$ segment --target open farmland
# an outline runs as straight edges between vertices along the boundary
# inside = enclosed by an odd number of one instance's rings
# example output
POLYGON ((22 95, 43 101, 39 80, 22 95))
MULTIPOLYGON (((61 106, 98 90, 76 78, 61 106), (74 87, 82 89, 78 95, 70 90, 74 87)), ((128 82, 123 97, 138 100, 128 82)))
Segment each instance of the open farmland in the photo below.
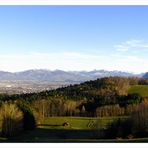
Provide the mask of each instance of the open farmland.
POLYGON ((13 142, 17 141, 18 142, 63 142, 71 142, 69 141, 81 142, 94 141, 94 142, 98 140, 98 135, 99 131, 98 128, 104 128, 104 129, 112 122, 120 118, 121 119, 125 119, 128 117, 123 117, 119 116, 121 117, 106 117, 98 118, 78 117, 51 117, 43 119, 40 125, 38 125, 36 129, 31 131, 26 131, 21 135, 12 139, 8 139, 8 141, 13 142), (61 125, 65 122, 67 122, 71 125, 67 126, 65 126, 61 125))
MULTIPOLYGON (((49 117, 51 118, 47 118, 42 121, 40 126, 39 126, 34 130, 30 131, 26 131, 21 135, 12 139, 0 138, 0 141, 3 142, 16 142, 14 141, 21 142, 147 142, 148 140, 148 138, 142 138, 124 139, 120 139, 122 138, 116 139, 101 139, 97 138, 99 130, 93 129, 91 129, 95 127, 91 126, 90 128, 89 123, 95 122, 93 123, 98 123, 98 118, 77 117, 76 117, 49 117), (70 127, 66 127, 62 126, 62 123, 65 122, 65 121, 70 123, 70 127)), ((125 119, 128 117, 102 117, 104 118, 100 118, 99 121, 102 121, 102 127, 104 127, 105 128, 108 124, 117 119, 125 119)))
POLYGON ((109 124, 115 120, 120 119, 118 118, 122 119, 126 119, 128 117, 124 116, 114 116, 116 117, 112 116, 114 117, 104 117, 100 118, 84 117, 55 117, 45 118, 42 122, 41 126, 44 128, 64 129, 65 127, 64 127, 61 125, 65 122, 67 122, 71 125, 68 127, 67 126, 66 129, 76 129, 87 130, 99 128, 106 128, 109 124))

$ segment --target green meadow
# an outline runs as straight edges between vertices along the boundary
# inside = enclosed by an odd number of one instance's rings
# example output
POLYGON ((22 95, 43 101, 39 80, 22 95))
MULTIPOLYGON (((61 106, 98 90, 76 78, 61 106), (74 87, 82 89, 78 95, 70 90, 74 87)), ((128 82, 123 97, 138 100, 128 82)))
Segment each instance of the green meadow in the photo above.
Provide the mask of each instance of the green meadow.
POLYGON ((34 130, 30 131, 25 131, 20 135, 14 138, 10 139, 1 139, 1 141, 8 141, 13 142, 17 141, 22 142, 68 142, 72 141, 79 142, 86 142, 88 141, 91 142, 99 140, 97 139, 99 131, 99 129, 105 129, 109 124, 115 120, 120 119, 124 119, 128 117, 109 117, 95 118, 89 117, 91 118, 85 117, 48 117, 50 118, 46 118, 43 120, 41 122, 34 130), (63 123, 65 122, 69 123, 69 126, 63 126, 63 123))
POLYGON ((33 130, 31 131, 24 131, 24 133, 12 139, 1 138, 0 141, 3 142, 57 142, 55 143, 62 142, 147 142, 148 140, 148 138, 128 139, 123 139, 119 138, 115 139, 101 139, 97 138, 98 134, 100 131, 93 126, 94 125, 90 126, 90 123, 98 124, 98 120, 100 125, 100 120, 101 122, 101 129, 102 127, 104 128, 106 127, 113 121, 120 118, 124 119, 128 118, 124 116, 125 117, 106 117, 98 118, 78 117, 52 117, 43 119, 40 125, 33 130), (64 123, 62 122, 67 122, 71 125, 66 127, 62 125, 64 123))
POLYGON ((131 86, 130 86, 128 94, 129 93, 130 94, 137 93, 143 97, 148 97, 148 85, 133 85, 131 86))

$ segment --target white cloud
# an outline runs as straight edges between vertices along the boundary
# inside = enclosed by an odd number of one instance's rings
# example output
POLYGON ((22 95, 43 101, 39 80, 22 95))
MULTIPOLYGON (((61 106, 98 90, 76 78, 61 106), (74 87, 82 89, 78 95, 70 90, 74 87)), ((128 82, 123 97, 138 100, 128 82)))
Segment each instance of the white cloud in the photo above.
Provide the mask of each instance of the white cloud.
POLYGON ((136 73, 145 72, 147 71, 148 60, 144 58, 140 58, 135 56, 127 56, 119 54, 111 55, 109 53, 105 55, 89 54, 82 53, 78 52, 62 52, 58 53, 50 53, 52 54, 46 53, 38 53, 20 54, 0 55, 0 70, 10 71, 12 72, 16 71, 20 71, 30 69, 48 69, 53 70, 57 69, 66 70, 88 70, 99 69, 114 70, 127 71, 136 73))
POLYGON ((50 53, 52 54, 46 53, 39 53, 21 54, 2 55, 0 55, 0 70, 11 71, 19 71, 29 69, 39 69, 41 68, 54 70, 54 69, 73 70, 89 70, 97 68, 95 67, 99 68, 99 63, 96 61, 100 61, 102 57, 103 56, 98 56, 85 54, 74 52, 64 52, 62 53, 50 53))
POLYGON ((148 66, 148 60, 146 56, 146 55, 148 52, 148 42, 147 42, 143 40, 131 40, 124 42, 118 45, 115 45, 114 47, 116 51, 121 51, 112 56, 117 60, 117 66, 115 68, 121 67, 119 68, 121 69, 131 71, 135 73, 145 72, 148 71, 147 64, 148 66))
POLYGON ((147 72, 148 70, 147 66, 148 64, 148 59, 139 57, 138 56, 124 55, 116 54, 118 55, 112 55, 115 60, 116 58, 116 63, 117 63, 115 67, 113 68, 118 69, 120 68, 122 71, 128 71, 136 73, 147 72))
POLYGON ((141 40, 131 40, 124 42, 118 45, 115 45, 114 48, 118 51, 123 51, 123 52, 131 50, 142 50, 140 49, 144 50, 144 49, 148 50, 148 42, 141 40))

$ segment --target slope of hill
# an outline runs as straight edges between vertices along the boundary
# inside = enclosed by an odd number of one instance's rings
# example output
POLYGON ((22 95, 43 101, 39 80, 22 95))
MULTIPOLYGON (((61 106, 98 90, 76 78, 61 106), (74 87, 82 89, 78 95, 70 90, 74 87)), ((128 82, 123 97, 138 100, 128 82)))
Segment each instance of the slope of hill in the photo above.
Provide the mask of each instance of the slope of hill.
POLYGON ((129 94, 133 94, 136 93, 142 96, 143 97, 148 97, 148 85, 135 85, 131 86, 128 92, 129 94))

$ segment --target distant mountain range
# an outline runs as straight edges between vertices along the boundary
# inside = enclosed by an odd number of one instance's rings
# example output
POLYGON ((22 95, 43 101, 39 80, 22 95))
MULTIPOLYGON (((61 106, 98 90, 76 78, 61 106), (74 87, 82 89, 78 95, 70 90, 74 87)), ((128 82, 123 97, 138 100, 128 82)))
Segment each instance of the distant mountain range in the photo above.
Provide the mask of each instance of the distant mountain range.
POLYGON ((126 72, 118 71, 97 70, 89 71, 67 71, 57 70, 53 71, 47 70, 40 69, 42 70, 30 70, 19 72, 15 72, 15 73, 0 71, 0 80, 15 81, 19 80, 22 81, 31 81, 48 82, 64 82, 73 83, 82 82, 90 80, 94 80, 98 78, 106 77, 111 76, 115 76, 130 77, 134 76, 139 77, 148 77, 148 73, 144 74, 134 75, 136 74, 126 72))

